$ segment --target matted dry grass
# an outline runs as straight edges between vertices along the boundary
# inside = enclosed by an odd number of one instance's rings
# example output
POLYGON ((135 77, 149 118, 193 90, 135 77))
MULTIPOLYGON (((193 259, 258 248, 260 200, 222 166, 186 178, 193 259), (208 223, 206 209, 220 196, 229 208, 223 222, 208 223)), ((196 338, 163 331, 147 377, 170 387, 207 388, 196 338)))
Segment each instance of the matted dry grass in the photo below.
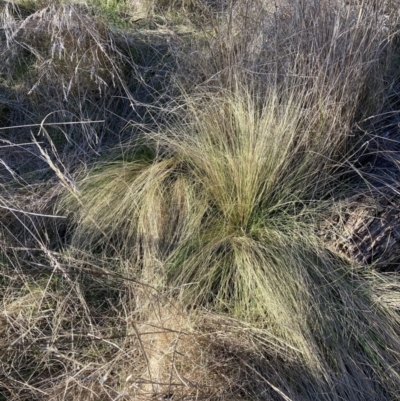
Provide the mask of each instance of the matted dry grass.
POLYGON ((338 1, 298 1, 276 4, 268 1, 196 2, 148 2, 132 26, 128 20, 137 14, 135 2, 108 3, 46 2, 31 4, 23 0, 2 3, 4 93, 14 97, 4 101, 4 125, 22 125, 17 132, 10 127, 1 136, 0 222, 0 399, 15 400, 262 400, 369 401, 398 399, 400 384, 400 354, 399 279, 397 273, 383 273, 345 258, 321 238, 321 228, 330 227, 333 236, 341 234, 342 223, 332 224, 332 216, 357 193, 374 195, 374 188, 354 161, 368 135, 354 127, 365 119, 395 107, 398 96, 396 69, 398 10, 390 1, 377 10, 373 1, 364 1, 359 5, 346 5, 338 1), (201 11, 196 32, 173 30, 181 21, 195 31, 197 9, 201 11), (139 39, 149 35, 147 47, 138 45, 139 39), (133 35, 121 31, 128 26, 138 31, 133 35), (38 129, 40 136, 31 138, 30 129, 38 129), (19 131, 23 134, 23 144, 17 141, 19 131), (101 19, 92 11, 101 9, 101 19), (56 117, 45 117, 57 109, 56 117))

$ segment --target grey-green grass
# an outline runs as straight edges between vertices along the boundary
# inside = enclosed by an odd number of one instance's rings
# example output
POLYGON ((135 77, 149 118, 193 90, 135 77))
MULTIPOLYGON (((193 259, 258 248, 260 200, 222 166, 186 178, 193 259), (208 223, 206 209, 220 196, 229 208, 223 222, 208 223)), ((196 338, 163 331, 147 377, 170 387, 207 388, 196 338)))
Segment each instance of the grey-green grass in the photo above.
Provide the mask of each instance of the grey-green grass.
MULTIPOLYGON (((374 9, 375 0, 364 0, 351 7, 338 0, 281 1, 253 0, 202 2, 212 7, 201 15, 189 5, 195 1, 150 1, 139 15, 132 0, 122 1, 97 18, 93 2, 38 0, 1 1, 1 5, 20 4, 2 23, 5 28, 20 27, 18 41, 2 42, 8 86, 3 99, 9 110, 3 118, 10 126, 42 121, 47 114, 62 109, 50 122, 102 119, 105 113, 114 116, 105 124, 97 124, 83 133, 80 123, 72 132, 64 128, 66 138, 77 140, 81 151, 57 141, 59 131, 47 133, 62 158, 55 153, 46 159, 62 185, 69 185, 78 165, 88 172, 87 160, 111 159, 115 162, 100 163, 78 180, 79 193, 62 203, 62 216, 71 211, 71 225, 65 230, 65 219, 53 219, 52 204, 61 192, 45 179, 39 182, 36 166, 19 181, 17 193, 2 176, 1 247, 2 306, 0 311, 1 351, 0 386, 6 399, 71 400, 125 399, 184 398, 235 400, 398 400, 399 276, 384 275, 350 265, 321 244, 314 232, 326 215, 333 200, 345 195, 332 174, 337 167, 349 174, 343 158, 352 144, 348 137, 354 122, 389 109, 383 100, 389 92, 395 106, 399 95, 394 72, 388 73, 389 58, 396 58, 398 19, 397 0, 374 9), (119 141, 119 126, 133 117, 141 127, 155 117, 160 131, 143 137, 150 144, 117 163, 108 148, 119 141), (183 105, 189 115, 165 127, 177 103, 169 99, 182 87, 191 95, 183 105), (16 62, 25 58, 24 46, 31 49, 34 63, 24 72, 16 62), (27 94, 42 73, 41 60, 49 60, 51 68, 34 92, 27 94), (186 10, 193 22, 182 37, 174 27, 187 18, 186 10), (222 87, 234 90, 238 79, 254 90, 220 93, 222 87), (130 27, 147 40, 144 46, 121 28, 130 27), (140 117, 125 103, 124 96, 139 102, 140 117), (90 79, 92 65, 108 87, 90 79), (68 58, 76 50, 77 55, 89 54, 84 64, 68 58), (188 322, 174 314, 185 304, 188 322), (65 43, 66 53, 59 53, 53 45, 65 43), (150 367, 164 372, 157 380, 150 367), (162 381, 166 393, 154 390, 162 381), (145 105, 159 95, 164 100, 145 105), (148 390, 139 387, 147 378, 148 390), (276 90, 276 81, 287 86, 276 90), (175 340, 161 340, 173 333, 175 340), (158 119, 160 107, 167 111, 158 119), (164 304, 171 294, 175 299, 164 304)), ((26 166, 26 153, 19 147, 3 147, 7 166, 26 166)), ((16 144, 31 138, 29 126, 23 139, 18 133, 5 139, 16 144)), ((34 157, 34 167, 51 147, 41 144, 43 152, 34 157)), ((115 1, 100 0, 95 3, 116 5, 115 1)))
POLYGON ((318 222, 325 218, 331 202, 330 193, 336 185, 332 175, 340 153, 344 158, 348 131, 318 131, 322 114, 302 107, 302 93, 297 90, 295 96, 281 97, 279 88, 273 89, 263 105, 242 87, 233 91, 197 99, 188 98, 186 104, 188 118, 178 119, 165 131, 147 135, 158 151, 153 159, 116 162, 97 167, 78 182, 79 196, 65 196, 59 206, 61 210, 71 212, 74 223, 71 244, 77 248, 128 259, 132 266, 131 275, 164 291, 172 291, 189 309, 203 308, 237 318, 264 330, 281 344, 270 350, 268 358, 278 358, 284 365, 288 350, 304 368, 301 376, 290 379, 284 391, 295 399, 332 400, 347 399, 362 400, 393 399, 400 384, 400 378, 396 366, 400 348, 397 338, 400 333, 400 317, 374 296, 373 287, 382 278, 361 271, 324 247, 315 233, 318 222))

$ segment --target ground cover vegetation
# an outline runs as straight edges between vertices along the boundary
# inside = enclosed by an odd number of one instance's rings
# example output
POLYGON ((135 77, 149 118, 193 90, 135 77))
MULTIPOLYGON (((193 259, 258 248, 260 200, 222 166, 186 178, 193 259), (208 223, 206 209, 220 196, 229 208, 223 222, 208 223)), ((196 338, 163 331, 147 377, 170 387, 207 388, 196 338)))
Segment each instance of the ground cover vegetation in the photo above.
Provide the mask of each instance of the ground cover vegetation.
POLYGON ((0 2, 0 332, 0 400, 319 400, 400 400, 400 279, 399 114, 400 94, 399 1, 300 0, 277 2, 266 0, 85 0, 4 0, 0 2))

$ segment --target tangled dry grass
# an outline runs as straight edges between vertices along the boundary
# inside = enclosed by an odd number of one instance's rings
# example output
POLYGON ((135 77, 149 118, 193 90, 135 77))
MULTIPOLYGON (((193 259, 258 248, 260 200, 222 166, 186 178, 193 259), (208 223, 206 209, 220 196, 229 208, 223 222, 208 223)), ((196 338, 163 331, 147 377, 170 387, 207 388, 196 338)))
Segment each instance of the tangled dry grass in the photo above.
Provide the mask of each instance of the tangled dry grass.
POLYGON ((400 334, 398 257, 396 253, 398 205, 398 156, 397 134, 399 95, 399 4, 392 0, 378 6, 371 0, 348 5, 341 1, 294 1, 277 3, 266 0, 143 2, 133 0, 53 1, 6 0, 1 2, 0 72, 0 400, 300 400, 397 400, 400 396, 400 334), (356 240, 369 235, 369 248, 356 240))

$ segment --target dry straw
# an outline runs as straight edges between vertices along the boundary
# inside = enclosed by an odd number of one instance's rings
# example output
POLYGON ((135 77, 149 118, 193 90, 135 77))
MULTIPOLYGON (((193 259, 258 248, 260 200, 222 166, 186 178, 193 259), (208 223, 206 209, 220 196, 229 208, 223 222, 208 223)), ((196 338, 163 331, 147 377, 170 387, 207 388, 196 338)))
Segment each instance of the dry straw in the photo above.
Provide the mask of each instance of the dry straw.
MULTIPOLYGON (((44 123, 40 126, 50 147, 33 140, 41 160, 62 184, 45 195, 46 187, 38 177, 1 181, 0 283, 6 290, 1 293, 0 330, 0 385, 9 399, 104 400, 158 399, 368 401, 397 399, 400 386, 399 355, 398 277, 352 263, 335 253, 318 235, 321 227, 331 227, 332 210, 337 210, 337 202, 363 189, 363 185, 354 186, 354 168, 347 168, 362 138, 354 128, 359 119, 382 112, 388 106, 384 96, 387 87, 394 92, 389 75, 398 24, 395 5, 389 2, 378 10, 371 0, 348 6, 338 1, 294 1, 277 4, 261 1, 201 2, 203 29, 165 44, 168 56, 158 55, 177 84, 166 89, 169 95, 182 91, 172 102, 164 92, 151 108, 141 103, 143 121, 132 124, 133 139, 110 150, 108 142, 101 142, 103 148, 73 151, 66 145, 62 155, 57 139, 44 123), (26 206, 34 195, 36 204, 25 214, 26 206)), ((113 84, 118 95, 129 93, 128 104, 133 98, 122 78, 119 62, 126 60, 116 43, 117 34, 92 15, 90 6, 47 1, 43 9, 32 9, 9 3, 3 10, 4 37, 9 40, 6 61, 21 57, 21 46, 35 57, 26 77, 37 85, 30 96, 46 96, 60 106, 76 99, 83 117, 108 107, 113 84), (65 85, 54 85, 57 76, 65 85)), ((152 12, 143 31, 183 18, 193 19, 193 2, 182 1, 171 7, 151 2, 152 12)), ((10 74, 15 81, 27 82, 11 68, 10 74)), ((121 108, 121 119, 133 116, 121 108)), ((138 80, 153 73, 150 67, 138 80)))

